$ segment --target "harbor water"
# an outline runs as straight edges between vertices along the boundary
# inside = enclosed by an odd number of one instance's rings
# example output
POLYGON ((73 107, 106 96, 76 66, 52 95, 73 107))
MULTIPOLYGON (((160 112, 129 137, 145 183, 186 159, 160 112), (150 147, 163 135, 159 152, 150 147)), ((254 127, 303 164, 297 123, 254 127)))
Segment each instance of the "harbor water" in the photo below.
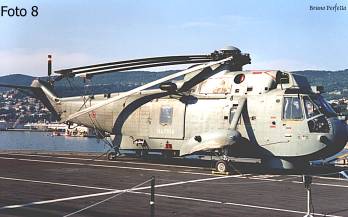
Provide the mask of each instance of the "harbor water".
POLYGON ((45 132, 23 131, 0 131, 0 150, 17 150, 50 151, 56 151, 79 152, 99 152, 101 153, 107 151, 109 148, 104 141, 95 138, 81 137, 54 136, 53 137, 51 132, 45 132))

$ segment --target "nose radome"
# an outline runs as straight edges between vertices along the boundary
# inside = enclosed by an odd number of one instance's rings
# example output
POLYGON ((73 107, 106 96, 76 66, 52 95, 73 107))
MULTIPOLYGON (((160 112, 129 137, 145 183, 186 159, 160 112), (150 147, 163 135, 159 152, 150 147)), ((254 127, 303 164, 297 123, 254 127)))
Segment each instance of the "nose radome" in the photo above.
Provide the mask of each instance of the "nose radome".
POLYGON ((344 122, 335 118, 336 119, 331 119, 330 121, 333 128, 333 144, 337 150, 337 152, 341 151, 345 146, 347 142, 348 137, 347 124, 344 122))

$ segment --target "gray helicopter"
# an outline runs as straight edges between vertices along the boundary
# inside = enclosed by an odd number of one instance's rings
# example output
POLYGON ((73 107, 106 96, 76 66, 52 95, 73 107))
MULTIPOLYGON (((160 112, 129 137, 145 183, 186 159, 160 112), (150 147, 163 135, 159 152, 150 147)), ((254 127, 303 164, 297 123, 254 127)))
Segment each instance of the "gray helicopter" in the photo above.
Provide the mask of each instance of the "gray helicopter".
MULTIPOLYGON (((243 66, 250 63, 249 54, 243 54, 238 48, 228 47, 206 55, 170 56, 130 60, 86 66, 55 71, 59 75, 47 82, 42 80, 33 80, 31 87, 2 84, 4 86, 29 90, 37 98, 62 122, 82 124, 114 135, 112 148, 115 149, 107 155, 110 160, 117 158, 119 150, 133 150, 142 155, 154 150, 168 156, 183 156, 207 152, 213 152, 222 158, 215 164, 218 171, 223 172, 228 169, 229 157, 261 159, 263 164, 272 168, 282 168, 289 169, 302 167, 311 161, 323 159, 334 155, 343 149, 347 141, 347 128, 346 123, 338 119, 336 113, 321 95, 322 87, 311 87, 305 77, 289 72, 273 70, 258 70, 242 71, 243 66), (124 92, 86 96, 80 96, 59 98, 52 87, 56 81, 77 76, 89 79, 99 74, 177 64, 195 64, 186 70, 180 71, 131 90, 124 92)), ((49 55, 48 73, 51 77, 51 60, 49 55)))

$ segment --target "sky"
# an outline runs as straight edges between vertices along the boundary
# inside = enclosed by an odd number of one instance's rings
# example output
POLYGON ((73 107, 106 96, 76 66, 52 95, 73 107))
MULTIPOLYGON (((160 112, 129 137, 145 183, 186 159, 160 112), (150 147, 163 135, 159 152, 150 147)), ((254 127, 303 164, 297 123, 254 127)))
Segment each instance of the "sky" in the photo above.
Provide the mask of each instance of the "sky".
POLYGON ((53 54, 53 70, 120 60, 170 55, 206 54, 229 45, 236 46, 246 53, 250 53, 253 62, 244 69, 265 69, 298 70, 312 69, 325 70, 340 70, 348 68, 348 0, 248 0, 177 0, 173 1, 153 0, 123 0, 87 1, 82 0, 38 1, 24 0, 0 1, 0 6, 27 8, 28 14, 24 17, 0 16, 0 76, 10 74, 25 74, 35 76, 43 76, 47 74, 47 54, 53 54), (311 11, 309 6, 333 6, 336 4, 347 8, 342 11, 311 11), (33 17, 29 14, 33 5, 38 7, 39 16, 33 17))

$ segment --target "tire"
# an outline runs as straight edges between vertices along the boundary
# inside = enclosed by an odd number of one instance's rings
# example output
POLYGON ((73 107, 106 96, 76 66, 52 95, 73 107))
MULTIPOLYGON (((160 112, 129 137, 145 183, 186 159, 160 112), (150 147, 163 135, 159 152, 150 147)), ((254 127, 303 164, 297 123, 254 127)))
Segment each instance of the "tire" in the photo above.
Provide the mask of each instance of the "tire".
POLYGON ((110 161, 115 161, 117 156, 115 152, 111 152, 107 154, 107 159, 110 161))
POLYGON ((140 150, 136 150, 136 157, 144 159, 148 158, 148 151, 147 150, 139 149, 140 150))
POLYGON ((162 151, 162 155, 164 159, 168 159, 168 160, 173 158, 174 155, 172 151, 162 151))
POLYGON ((216 171, 221 172, 219 173, 223 173, 228 172, 229 168, 227 162, 223 160, 220 160, 216 163, 215 167, 216 171))

